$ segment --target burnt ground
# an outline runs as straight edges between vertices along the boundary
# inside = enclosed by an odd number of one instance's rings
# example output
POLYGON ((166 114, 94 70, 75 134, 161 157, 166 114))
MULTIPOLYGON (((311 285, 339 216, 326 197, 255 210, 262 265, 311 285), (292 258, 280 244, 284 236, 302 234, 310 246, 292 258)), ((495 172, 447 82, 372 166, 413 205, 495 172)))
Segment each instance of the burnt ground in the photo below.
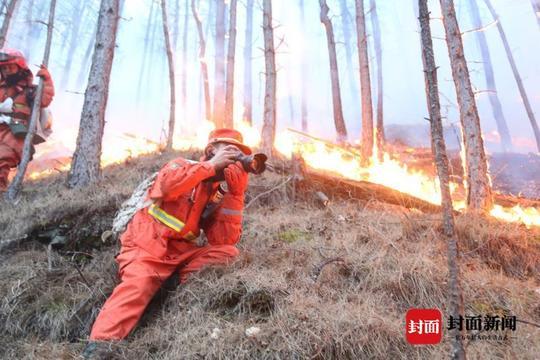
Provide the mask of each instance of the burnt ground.
MULTIPOLYGON (((113 345, 114 358, 167 359, 266 359, 449 358, 449 335, 445 333, 442 344, 418 347, 410 346, 403 337, 405 312, 410 308, 440 308, 445 314, 447 292, 446 251, 440 216, 375 201, 356 199, 341 191, 326 191, 330 201, 327 207, 320 206, 312 196, 314 189, 296 189, 295 199, 284 175, 268 173, 251 181, 247 203, 264 193, 246 211, 239 258, 231 267, 211 268, 197 274, 187 285, 179 286, 174 278, 158 293, 139 326, 125 341, 113 345), (254 326, 260 330, 255 336, 246 336, 246 330, 254 326)), ((110 227, 116 210, 138 183, 175 154, 146 156, 131 162, 106 169, 102 182, 82 190, 68 190, 60 176, 29 184, 17 208, 0 202, 0 239, 5 240, 21 239, 0 254, 0 358, 69 359, 78 357, 97 312, 117 281, 113 256, 118 250, 118 243, 101 241, 101 234, 110 227)), ((457 220, 459 242, 463 255, 461 268, 466 314, 471 315, 514 315, 525 321, 540 324, 540 229, 505 223, 489 218, 458 215, 457 220)), ((518 322, 516 331, 507 330, 505 340, 477 340, 466 343, 469 358, 535 359, 540 351, 540 328, 518 322)))

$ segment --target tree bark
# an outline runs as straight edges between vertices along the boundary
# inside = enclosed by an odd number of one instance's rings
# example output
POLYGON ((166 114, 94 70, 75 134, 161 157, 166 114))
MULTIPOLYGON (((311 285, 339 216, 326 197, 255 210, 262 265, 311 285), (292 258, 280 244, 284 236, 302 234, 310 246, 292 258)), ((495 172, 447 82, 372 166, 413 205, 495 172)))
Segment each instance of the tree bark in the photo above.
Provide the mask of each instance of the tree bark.
POLYGON ((62 81, 60 85, 60 89, 66 89, 68 85, 70 77, 72 62, 73 64, 73 57, 75 53, 77 46, 80 42, 79 35, 80 26, 81 22, 80 19, 83 15, 84 9, 84 2, 80 1, 73 4, 73 10, 71 20, 71 26, 70 41, 66 56, 66 64, 63 73, 62 77, 62 81))
POLYGON ((227 58, 226 81, 225 109, 224 120, 224 126, 228 128, 233 128, 234 124, 233 120, 234 114, 234 76, 236 41, 236 16, 237 0, 230 0, 230 7, 229 28, 228 49, 227 58))
POLYGON ((333 106, 333 113, 337 136, 337 142, 341 144, 347 142, 347 131, 343 115, 342 104, 340 89, 340 85, 338 65, 336 51, 333 28, 332 24, 329 18, 328 19, 329 8, 325 0, 319 0, 320 8, 320 20, 324 27, 325 25, 330 66, 331 83, 333 106))
MULTIPOLYGON (((23 151, 21 161, 18 167, 16 176, 11 183, 6 194, 7 201, 14 202, 18 196, 27 168, 29 161, 30 163, 33 147, 33 141, 36 128, 40 115, 42 95, 43 94, 44 82, 42 78, 40 78, 33 102, 31 117, 28 126, 28 131, 24 140, 23 151)), ((50 4, 49 17, 47 25, 47 36, 42 64, 47 67, 48 67, 50 55, 54 23, 56 4, 56 0, 51 0, 50 4)))
POLYGON ((252 123, 252 69, 253 25, 253 12, 254 0, 247 0, 246 7, 246 25, 245 32, 244 61, 244 80, 243 103, 243 115, 242 117, 244 121, 251 125, 252 123))
POLYGON ((101 2, 96 34, 95 47, 82 110, 76 149, 74 153, 68 178, 68 186, 72 188, 85 186, 97 180, 101 174, 100 157, 101 159, 102 140, 105 122, 105 114, 108 97, 110 75, 113 62, 119 15, 119 0, 102 0, 101 2))
POLYGON ((6 8, 6 12, 3 21, 2 26, 0 29, 0 48, 4 48, 5 44, 10 26, 10 25, 18 0, 10 0, 8 4, 7 2, 6 8))
POLYGON ((440 0, 441 7, 449 54, 458 103, 462 128, 465 157, 465 165, 467 196, 467 204, 469 209, 477 211, 486 211, 492 208, 493 201, 490 180, 488 176, 488 168, 480 125, 480 120, 469 75, 468 66, 465 59, 461 34, 457 20, 453 0, 440 0))
POLYGON ((224 123, 225 91, 225 58, 224 60, 225 52, 225 4, 224 0, 216 0, 216 18, 215 51, 214 89, 213 119, 217 128, 223 127, 224 123))
POLYGON ((262 149, 267 155, 272 155, 276 128, 276 77, 277 79, 276 69, 274 43, 274 36, 272 22, 272 0, 263 0, 263 24, 264 44, 265 66, 265 87, 264 110, 264 115, 262 131, 262 149))
POLYGON ((168 67, 170 90, 170 107, 168 129, 168 133, 166 147, 167 150, 172 150, 174 133, 175 123, 176 92, 175 89, 175 72, 173 54, 171 46, 171 38, 170 40, 168 21, 166 0, 161 0, 162 18, 163 35, 164 35, 166 55, 167 55, 168 67))
POLYGON ((373 37, 377 67, 377 98, 376 121, 375 141, 377 149, 377 153, 379 160, 382 160, 384 151, 385 140, 383 110, 383 83, 382 60, 382 46, 380 26, 379 21, 376 4, 376 0, 371 0, 371 19, 373 30, 373 37))
MULTIPOLYGON (((421 29, 422 55, 425 77, 427 102, 430 118, 432 147, 440 183, 441 196, 442 200, 441 205, 443 213, 444 233, 448 246, 449 290, 449 311, 451 316, 456 319, 464 315, 463 298, 460 284, 459 265, 459 252, 454 221, 452 201, 449 184, 449 165, 443 133, 437 75, 430 26, 430 16, 426 0, 419 0, 419 17, 421 29)), ((457 328, 450 331, 452 359, 466 359, 463 337, 464 331, 457 328)))
MULTIPOLYGON (((303 132, 308 132, 308 120, 307 97, 307 90, 306 85, 307 87, 308 67, 308 63, 303 57, 304 63, 301 69, 301 127, 303 132)), ((306 29, 305 13, 304 0, 300 0, 300 4, 301 20, 302 29, 306 29)))
MULTIPOLYGON (((493 115, 497 125, 498 132, 501 138, 501 145, 504 152, 506 152, 512 149, 512 141, 505 117, 502 110, 502 106, 498 96, 494 73, 491 60, 491 56, 485 34, 483 31, 477 31, 476 35, 482 58, 483 66, 489 98, 492 109, 493 115)), ((474 28, 482 29, 482 23, 478 7, 476 0, 469 0, 470 13, 474 28)))
POLYGON ((373 113, 371 87, 368 52, 365 20, 363 0, 355 0, 356 7, 357 42, 360 70, 361 103, 362 111, 362 142, 361 146, 362 154, 362 163, 367 164, 373 153, 373 113))
POLYGON ((201 20, 198 13, 195 1, 196 0, 192 0, 191 6, 192 10, 193 16, 195 20, 197 27, 199 39, 199 58, 201 71, 201 75, 203 83, 204 94, 205 102, 205 114, 206 120, 212 119, 211 99, 210 92, 208 74, 208 69, 206 59, 206 42, 201 20))
POLYGON ((527 94, 511 49, 508 42, 505 31, 495 10, 492 5, 490 0, 484 0, 492 16, 497 22, 497 27, 509 62, 516 82, 523 102, 533 130, 537 146, 537 149, 540 153, 540 131, 527 94))

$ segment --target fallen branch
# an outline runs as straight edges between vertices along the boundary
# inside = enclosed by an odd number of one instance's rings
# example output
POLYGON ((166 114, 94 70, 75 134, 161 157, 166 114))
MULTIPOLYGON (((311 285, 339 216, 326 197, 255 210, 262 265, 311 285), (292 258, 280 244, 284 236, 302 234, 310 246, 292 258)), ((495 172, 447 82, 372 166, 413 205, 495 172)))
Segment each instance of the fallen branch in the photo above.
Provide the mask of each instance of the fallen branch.
POLYGON ((312 274, 311 276, 313 281, 316 282, 321 273, 325 266, 335 262, 344 262, 343 258, 339 257, 328 259, 318 265, 313 269, 312 274))
POLYGON ((251 206, 254 202, 263 196, 264 196, 280 188, 285 185, 289 182, 294 178, 294 176, 290 176, 283 182, 267 191, 264 192, 258 195, 249 202, 244 208, 244 210, 245 210, 251 206))

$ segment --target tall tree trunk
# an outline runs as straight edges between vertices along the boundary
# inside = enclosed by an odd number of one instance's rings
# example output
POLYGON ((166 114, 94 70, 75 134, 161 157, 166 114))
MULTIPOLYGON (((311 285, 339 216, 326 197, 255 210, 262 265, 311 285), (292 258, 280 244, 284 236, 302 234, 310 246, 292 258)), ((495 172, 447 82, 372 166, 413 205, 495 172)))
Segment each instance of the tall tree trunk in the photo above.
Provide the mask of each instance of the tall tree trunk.
MULTIPOLYGON (((504 116, 501 103, 499 99, 493 70, 492 66, 491 57, 486 37, 484 31, 477 31, 476 36, 481 53, 488 94, 492 109, 493 115, 497 125, 497 128, 501 138, 501 145, 504 152, 506 152, 512 149, 512 143, 510 134, 505 117, 504 116)), ((482 29, 482 23, 478 7, 476 0, 469 0, 470 13, 474 28, 482 29)))
MULTIPOLYGON (((307 97, 307 89, 308 65, 309 62, 305 60, 305 50, 303 55, 303 65, 301 68, 301 127, 303 132, 308 132, 308 120, 307 97)), ((305 11, 304 0, 300 0, 300 5, 301 23, 302 29, 306 30, 305 11)))
POLYGON ((385 141, 383 109, 383 83, 382 60, 382 46, 380 26, 379 21, 376 4, 376 0, 371 0, 370 4, 371 8, 371 19, 373 30, 373 37, 377 67, 377 98, 376 121, 376 127, 375 138, 378 156, 379 160, 382 160, 383 156, 385 141))
POLYGON ((511 49, 508 42, 505 31, 495 10, 492 5, 490 0, 484 0, 494 20, 497 20, 497 28, 504 46, 507 57, 511 67, 516 82, 524 105, 532 127, 536 142, 538 151, 540 152, 540 131, 526 91, 520 75, 511 49))
POLYGON ((362 163, 367 164, 373 153, 373 111, 370 74, 365 20, 363 0, 355 0, 356 6, 357 41, 360 71, 361 100, 362 112, 362 139, 361 150, 363 158, 362 163))
POLYGON ((107 105, 110 75, 113 62, 119 16, 119 0, 101 0, 94 51, 81 117, 76 149, 74 153, 68 178, 68 186, 73 187, 85 186, 98 179, 101 174, 100 160, 101 156, 102 142, 105 120, 105 113, 107 105))
POLYGON ((327 43, 329 56, 333 107, 334 122, 336 127, 337 139, 338 143, 343 143, 347 141, 347 131, 343 115, 340 88, 339 74, 334 36, 332 23, 328 17, 329 9, 325 0, 319 0, 320 8, 320 21, 324 24, 326 31, 327 43))
POLYGON ((490 209, 493 203, 490 180, 488 176, 488 168, 480 125, 480 120, 469 75, 468 66, 464 54, 462 39, 456 16, 453 0, 440 0, 441 7, 449 54, 458 103, 462 128, 465 154, 465 166, 468 209, 486 211, 490 209))
POLYGON ((144 45, 142 55, 142 59, 140 71, 138 77, 136 104, 140 104, 143 102, 141 100, 142 90, 144 83, 146 70, 148 66, 150 56, 150 52, 152 51, 155 38, 155 30, 156 26, 153 22, 154 14, 154 8, 155 4, 153 0, 150 3, 150 9, 147 21, 144 41, 144 45))
POLYGON ((175 80, 175 72, 173 54, 171 45, 171 41, 169 33, 168 19, 167 14, 167 7, 166 0, 161 0, 162 18, 163 35, 164 35, 166 55, 167 55, 170 90, 170 108, 168 128, 168 133, 166 147, 167 150, 172 150, 175 124, 175 111, 176 103, 175 80))
POLYGON ((231 0, 230 3, 229 31, 228 46, 227 61, 226 84, 225 107, 224 122, 224 126, 228 128, 233 128, 234 126, 233 120, 234 112, 234 73, 235 59, 236 37, 236 16, 237 0, 231 0))
POLYGON ((208 69, 206 59, 206 42, 201 20, 198 14, 195 0, 192 0, 191 5, 193 16, 195 20, 197 27, 199 38, 199 58, 204 91, 205 105, 205 114, 206 120, 210 120, 212 117, 211 100, 209 84, 208 73, 208 69))
POLYGON ((215 59, 214 82, 214 92, 213 119, 217 128, 223 127, 224 123, 225 91, 225 10, 225 4, 224 0, 216 0, 216 24, 215 47, 215 59))
MULTIPOLYGON (((343 37, 345 47, 345 51, 347 66, 347 70, 350 75, 354 72, 352 43, 353 39, 352 31, 352 16, 349 10, 347 0, 340 0, 339 5, 340 3, 341 23, 342 23, 343 37)), ((354 76, 347 76, 349 83, 350 92, 355 93, 359 90, 356 82, 354 76)))
POLYGON ((189 10, 189 0, 184 0, 185 4, 184 25, 182 39, 182 50, 181 85, 181 101, 183 110, 184 118, 187 118, 187 58, 188 48, 189 10))
POLYGON ((3 21, 2 26, 0 29, 0 48, 3 48, 5 44, 10 26, 11 21, 17 4, 18 0, 10 0, 8 4, 7 2, 6 8, 6 12, 3 21))
POLYGON ((80 18, 83 17, 84 7, 85 3, 81 1, 73 3, 73 11, 71 19, 71 23, 70 42, 68 50, 66 56, 66 63, 63 73, 62 81, 60 84, 60 89, 66 89, 68 85, 70 77, 72 62, 73 64, 73 57, 79 44, 79 31, 81 22, 80 18))
POLYGON ((243 115, 242 117, 244 121, 251 125, 252 123, 252 69, 253 25, 253 12, 254 0, 247 0, 246 7, 246 25, 245 32, 244 61, 244 80, 243 103, 243 115))
MULTIPOLYGON (((449 164, 446 152, 441 115, 437 75, 430 26, 430 16, 426 0, 419 0, 419 17, 421 28, 422 56, 424 68, 427 101, 430 118, 432 147, 440 183, 441 197, 441 205, 443 212, 443 228, 447 243, 448 249, 449 287, 449 311, 451 316, 456 319, 464 315, 463 298, 460 284, 459 267, 459 252, 453 214, 453 207, 449 184, 449 164)), ((463 337, 465 331, 457 328, 450 331, 452 354, 451 359, 466 359, 463 337)))
POLYGON ((264 45, 265 67, 265 86, 264 109, 264 115, 262 131, 262 148, 268 155, 272 155, 276 128, 276 77, 277 79, 276 69, 274 43, 274 36, 272 22, 272 0, 263 0, 263 23, 264 45))
POLYGON ((539 28, 540 26, 540 0, 531 0, 531 3, 538 23, 539 28))
MULTIPOLYGON (((33 102, 31 117, 28 126, 28 131, 24 141, 22 158, 17 170, 17 174, 11 183, 6 194, 6 198, 11 202, 14 202, 18 195, 27 169, 28 163, 30 162, 33 148, 33 140, 36 129, 37 123, 39 120, 41 107, 41 103, 44 86, 44 82, 42 78, 40 78, 33 102)), ((51 0, 50 3, 49 17, 47 25, 47 36, 42 64, 47 67, 48 67, 50 55, 55 16, 56 0, 51 0)))

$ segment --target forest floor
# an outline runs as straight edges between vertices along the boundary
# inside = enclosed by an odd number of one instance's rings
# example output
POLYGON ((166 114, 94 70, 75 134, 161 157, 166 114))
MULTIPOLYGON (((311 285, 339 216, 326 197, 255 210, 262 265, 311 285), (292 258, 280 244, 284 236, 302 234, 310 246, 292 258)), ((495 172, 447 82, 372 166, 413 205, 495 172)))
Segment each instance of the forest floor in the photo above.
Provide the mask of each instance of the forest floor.
MULTIPOLYGON (((261 197, 245 211, 244 228, 238 260, 230 267, 209 268, 192 277, 186 285, 177 286, 174 276, 156 296, 136 330, 124 341, 114 345, 115 357, 130 359, 304 359, 411 358, 440 359, 449 357, 449 335, 443 329, 443 342, 437 345, 412 346, 405 339, 405 314, 409 308, 438 308, 446 315, 447 275, 446 245, 443 239, 440 216, 375 201, 339 197, 327 192, 331 203, 323 209, 307 196, 298 196, 295 202, 283 186, 275 191, 261 197), (255 327, 261 331, 248 337, 246 330, 255 327)), ((117 282, 114 256, 118 250, 118 243, 102 243, 101 233, 109 229, 116 210, 131 193, 137 184, 178 153, 142 157, 120 165, 106 168, 101 182, 81 190, 65 189, 63 176, 51 177, 29 184, 17 209, 0 202, 0 237, 3 241, 19 239, 18 244, 0 253, 0 357, 8 359, 68 359, 77 357, 83 348, 91 325, 100 307, 117 282), (67 244, 48 248, 50 240, 67 244)), ((522 320, 540 324, 540 229, 500 222, 494 219, 459 215, 457 221, 460 247, 463 253, 461 270, 466 314, 471 315, 513 315, 522 320)), ((536 359, 540 353, 540 328, 519 322, 516 330, 496 333, 508 337, 503 340, 476 340, 466 342, 469 358, 502 359, 536 359)), ((284 182, 285 177, 270 172, 251 180, 246 202, 284 182)))

